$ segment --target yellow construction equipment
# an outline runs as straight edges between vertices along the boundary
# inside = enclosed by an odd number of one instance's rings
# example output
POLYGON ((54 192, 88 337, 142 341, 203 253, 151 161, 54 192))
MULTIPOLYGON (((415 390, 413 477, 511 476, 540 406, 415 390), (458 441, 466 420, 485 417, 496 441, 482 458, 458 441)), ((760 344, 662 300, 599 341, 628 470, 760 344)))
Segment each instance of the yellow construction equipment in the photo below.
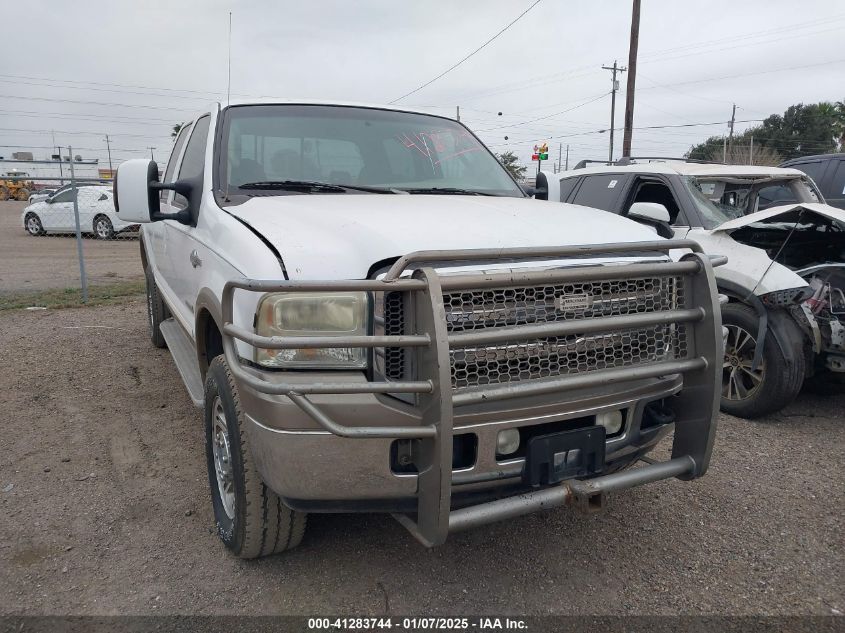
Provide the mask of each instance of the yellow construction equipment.
POLYGON ((29 173, 13 170, 0 177, 0 200, 6 200, 13 199, 21 201, 27 201, 33 186, 33 182, 24 179, 29 177, 29 173))

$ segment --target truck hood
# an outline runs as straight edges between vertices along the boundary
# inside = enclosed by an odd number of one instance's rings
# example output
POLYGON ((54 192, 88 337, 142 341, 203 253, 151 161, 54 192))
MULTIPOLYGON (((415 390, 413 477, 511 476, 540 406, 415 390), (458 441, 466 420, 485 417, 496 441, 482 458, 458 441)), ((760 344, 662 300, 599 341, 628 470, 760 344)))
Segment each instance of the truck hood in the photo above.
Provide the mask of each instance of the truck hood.
MULTIPOLYGON (((358 279, 367 277, 374 263, 388 261, 414 251, 434 249, 472 249, 477 248, 559 246, 620 242, 652 241, 658 239, 652 229, 613 214, 576 205, 542 202, 529 199, 455 195, 312 194, 281 196, 255 197, 240 205, 225 207, 227 211, 249 225, 275 246, 282 257, 290 279, 358 279)), ((619 256, 607 258, 619 262, 619 256)))
POLYGON ((787 215, 794 210, 805 209, 838 222, 845 228, 845 210, 828 205, 819 203, 800 203, 773 207, 737 218, 724 223, 713 229, 713 232, 724 232, 734 230, 764 220, 768 220, 776 217, 780 215, 787 215))

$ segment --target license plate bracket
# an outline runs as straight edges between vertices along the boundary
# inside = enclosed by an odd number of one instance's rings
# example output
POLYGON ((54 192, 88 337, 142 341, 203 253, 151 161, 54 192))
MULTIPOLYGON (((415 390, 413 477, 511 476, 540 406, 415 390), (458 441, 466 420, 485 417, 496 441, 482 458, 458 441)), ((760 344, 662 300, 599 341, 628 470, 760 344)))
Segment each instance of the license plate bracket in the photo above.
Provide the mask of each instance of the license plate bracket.
POLYGON ((597 425, 586 428, 533 437, 529 439, 526 450, 526 459, 523 477, 525 483, 532 486, 547 485, 573 478, 590 476, 600 472, 604 469, 606 432, 603 426, 597 425))

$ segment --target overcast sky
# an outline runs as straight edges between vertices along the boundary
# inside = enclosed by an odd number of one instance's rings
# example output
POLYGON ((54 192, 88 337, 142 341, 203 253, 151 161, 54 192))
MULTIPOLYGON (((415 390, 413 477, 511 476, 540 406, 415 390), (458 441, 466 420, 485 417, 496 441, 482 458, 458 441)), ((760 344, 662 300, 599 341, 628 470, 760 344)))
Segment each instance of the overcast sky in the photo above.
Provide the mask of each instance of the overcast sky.
MULTIPOLYGON (((16 6, 15 28, 6 28, 0 42, 0 156, 31 149, 39 159, 49 154, 53 129, 57 145, 74 145, 74 153, 106 161, 104 134, 110 134, 115 161, 149 154, 149 145, 162 164, 169 153, 171 125, 200 110, 206 102, 226 98, 228 11, 233 12, 232 95, 327 99, 387 103, 421 85, 475 49, 533 4, 533 0, 404 0, 240 1, 236 0, 67 2, 31 0, 16 6)), ((643 0, 635 127, 725 122, 736 102, 738 120, 761 119, 795 103, 845 99, 845 4, 840 0, 677 1, 643 0)), ((601 66, 627 62, 631 6, 630 0, 544 0, 486 48, 441 79, 398 103, 452 116, 459 104, 462 118, 494 151, 513 150, 527 163, 534 143, 548 139, 555 161, 559 142, 570 145, 570 165, 582 158, 607 158, 609 121, 611 77, 601 66)), ((693 143, 726 131, 725 123, 715 125, 634 130, 633 149, 639 155, 681 155, 693 143)), ((625 75, 617 99, 616 127, 623 126, 625 75)), ((620 155, 622 135, 618 132, 615 155, 620 155)), ((755 123, 737 123, 738 131, 755 123)))

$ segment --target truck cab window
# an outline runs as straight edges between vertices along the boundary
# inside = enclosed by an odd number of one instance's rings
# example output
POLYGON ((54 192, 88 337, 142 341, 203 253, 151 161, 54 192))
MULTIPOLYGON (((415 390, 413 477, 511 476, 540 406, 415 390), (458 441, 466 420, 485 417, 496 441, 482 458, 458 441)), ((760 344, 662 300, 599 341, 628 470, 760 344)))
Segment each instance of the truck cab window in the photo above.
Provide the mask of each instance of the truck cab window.
POLYGON ((628 177, 623 174, 599 174, 586 176, 575 195, 573 202, 577 204, 617 213, 616 202, 628 177))
POLYGON ((576 185, 578 181, 578 177, 571 178, 560 180, 560 202, 567 202, 567 200, 570 196, 576 185))
POLYGON ((665 184, 661 182, 639 180, 634 184, 635 192, 629 204, 625 209, 626 216, 631 205, 636 202, 650 202, 662 204, 668 210, 670 218, 670 224, 675 225, 678 223, 680 209, 670 188, 665 184))
MULTIPOLYGON (((178 180, 201 177, 204 170, 205 153, 210 120, 210 116, 205 116, 198 119, 188 142, 177 177, 178 180)), ((182 196, 177 194, 173 201, 174 206, 185 208, 188 201, 182 196)))
MULTIPOLYGON (((182 126, 179 132, 166 167, 164 178, 164 182, 172 182, 173 176, 179 156, 192 127, 191 123, 182 126)), ((169 198, 172 192, 168 190, 162 190, 160 194, 160 200, 165 203, 169 198)))

